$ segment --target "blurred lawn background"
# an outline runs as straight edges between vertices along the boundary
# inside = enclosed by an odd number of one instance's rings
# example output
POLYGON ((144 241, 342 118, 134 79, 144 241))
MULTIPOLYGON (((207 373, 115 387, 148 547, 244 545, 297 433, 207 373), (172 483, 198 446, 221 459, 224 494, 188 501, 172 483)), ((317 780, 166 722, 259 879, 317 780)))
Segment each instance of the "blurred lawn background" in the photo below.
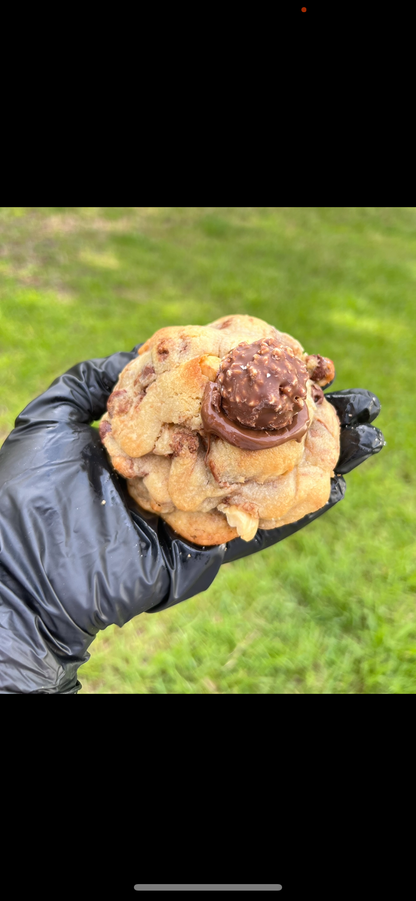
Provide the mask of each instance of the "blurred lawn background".
POLYGON ((377 394, 383 407, 377 422, 388 443, 381 453, 346 476, 347 490, 344 501, 318 520, 280 544, 250 558, 224 566, 208 591, 157 615, 140 615, 122 629, 111 627, 100 634, 91 647, 91 660, 78 671, 85 693, 415 693, 416 685, 415 417, 412 379, 415 364, 416 208, 0 208, 0 445, 8 434, 18 413, 59 375, 79 361, 130 349, 164 325, 203 324, 226 314, 247 313, 264 319, 299 339, 307 351, 331 357, 336 365, 335 389, 365 387, 377 394))

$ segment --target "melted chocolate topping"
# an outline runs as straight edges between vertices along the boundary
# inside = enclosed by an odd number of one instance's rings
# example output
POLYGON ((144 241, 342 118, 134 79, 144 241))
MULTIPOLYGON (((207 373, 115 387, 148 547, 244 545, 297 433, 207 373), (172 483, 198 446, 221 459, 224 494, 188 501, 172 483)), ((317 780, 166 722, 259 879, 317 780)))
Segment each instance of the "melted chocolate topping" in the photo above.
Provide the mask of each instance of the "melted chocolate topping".
POLYGON ((221 396, 219 387, 217 383, 208 381, 204 393, 201 411, 201 415, 205 431, 208 435, 212 433, 222 438, 232 445, 245 449, 254 450, 278 446, 290 440, 295 440, 299 442, 309 427, 309 412, 306 403, 300 412, 295 415, 290 426, 282 429, 256 430, 252 428, 244 428, 235 422, 231 421, 221 410, 221 396))

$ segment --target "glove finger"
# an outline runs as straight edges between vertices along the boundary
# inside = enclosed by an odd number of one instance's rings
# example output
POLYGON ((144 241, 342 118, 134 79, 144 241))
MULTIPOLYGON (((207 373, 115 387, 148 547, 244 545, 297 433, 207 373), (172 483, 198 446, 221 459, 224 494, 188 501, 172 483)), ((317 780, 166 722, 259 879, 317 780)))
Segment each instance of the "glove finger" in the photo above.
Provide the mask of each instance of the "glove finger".
POLYGON ((14 428, 28 426, 41 421, 58 422, 56 421, 88 424, 100 418, 105 412, 108 398, 122 370, 136 355, 139 344, 130 352, 119 352, 104 358, 98 358, 80 362, 52 382, 48 389, 28 404, 16 419, 14 428))
POLYGON ((362 424, 355 427, 345 426, 341 427, 341 451, 339 459, 335 469, 336 473, 346 474, 370 457, 379 452, 386 444, 383 434, 379 428, 370 425, 362 424))
POLYGON ((379 415, 381 407, 379 399, 371 392, 365 389, 356 388, 333 392, 325 393, 325 399, 329 401, 335 408, 339 419, 342 425, 347 425, 354 426, 359 424, 370 423, 379 415))
POLYGON ((283 540, 301 529, 330 509, 337 503, 343 499, 346 491, 346 483, 342 476, 335 475, 331 480, 331 489, 330 496, 327 502, 323 507, 316 511, 307 515, 296 522, 292 523, 270 530, 265 530, 259 529, 253 539, 247 543, 240 538, 236 538, 227 543, 227 549, 223 563, 231 562, 271 546, 283 540))

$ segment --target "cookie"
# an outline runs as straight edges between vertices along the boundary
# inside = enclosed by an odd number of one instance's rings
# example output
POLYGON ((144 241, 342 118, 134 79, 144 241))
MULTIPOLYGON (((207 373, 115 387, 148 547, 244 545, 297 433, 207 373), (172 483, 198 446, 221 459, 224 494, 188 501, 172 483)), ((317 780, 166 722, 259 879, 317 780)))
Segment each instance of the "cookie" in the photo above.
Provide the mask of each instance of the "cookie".
POLYGON ((329 498, 333 471, 339 457, 340 425, 333 406, 326 401, 321 388, 334 378, 333 362, 319 355, 308 355, 296 339, 253 316, 237 315, 222 317, 206 326, 162 327, 140 347, 137 356, 120 374, 100 424, 100 436, 114 469, 126 478, 129 493, 141 508, 158 513, 180 536, 196 544, 206 546, 227 542, 238 536, 249 542, 258 529, 269 529, 295 521, 323 506, 329 498))

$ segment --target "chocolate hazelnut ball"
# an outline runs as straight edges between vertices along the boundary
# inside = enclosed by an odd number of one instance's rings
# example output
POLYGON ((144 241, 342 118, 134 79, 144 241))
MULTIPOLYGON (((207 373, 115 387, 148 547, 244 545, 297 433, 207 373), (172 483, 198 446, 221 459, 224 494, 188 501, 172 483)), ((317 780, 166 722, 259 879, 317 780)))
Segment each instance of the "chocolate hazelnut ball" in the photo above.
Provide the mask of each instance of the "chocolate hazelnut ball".
POLYGON ((282 344, 273 336, 252 343, 242 342, 223 359, 217 378, 221 396, 221 408, 225 416, 244 427, 259 430, 275 430, 289 427, 292 423, 294 416, 303 408, 307 392, 306 385, 309 375, 305 363, 295 355, 291 348, 282 344))

